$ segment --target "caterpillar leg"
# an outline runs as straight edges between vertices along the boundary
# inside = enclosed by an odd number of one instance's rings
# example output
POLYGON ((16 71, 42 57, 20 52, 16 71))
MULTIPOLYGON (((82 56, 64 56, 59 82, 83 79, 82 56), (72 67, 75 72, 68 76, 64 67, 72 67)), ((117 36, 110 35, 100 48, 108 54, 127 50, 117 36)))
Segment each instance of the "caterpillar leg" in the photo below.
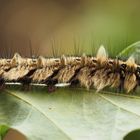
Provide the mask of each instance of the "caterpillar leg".
POLYGON ((23 84, 22 86, 22 90, 26 91, 30 91, 31 89, 31 85, 29 84, 23 84))
POLYGON ((50 79, 52 78, 48 79, 49 80, 45 81, 46 86, 47 85, 48 92, 51 93, 55 91, 56 89, 55 84, 59 83, 58 82, 58 79, 50 79))
POLYGON ((0 90, 6 89, 5 88, 5 83, 3 78, 0 78, 0 90))
POLYGON ((70 81, 71 85, 69 86, 73 87, 79 85, 79 83, 80 83, 78 79, 74 79, 70 81))
POLYGON ((31 89, 31 84, 30 86, 31 80, 32 79, 26 76, 18 80, 21 84, 22 82, 22 89, 26 91, 32 90, 31 89))
POLYGON ((122 80, 121 79, 120 84, 118 88, 118 92, 121 92, 119 93, 123 92, 124 88, 124 80, 122 80))
POLYGON ((56 88, 54 85, 49 85, 48 88, 48 92, 50 93, 55 92, 56 88))
POLYGON ((47 79, 49 80, 45 81, 45 84, 49 86, 53 86, 58 83, 58 79, 47 79))
POLYGON ((3 85, 0 85, 0 91, 5 89, 5 84, 1 84, 3 85))
POLYGON ((133 90, 133 93, 137 93, 136 92, 138 85, 136 85, 133 90))

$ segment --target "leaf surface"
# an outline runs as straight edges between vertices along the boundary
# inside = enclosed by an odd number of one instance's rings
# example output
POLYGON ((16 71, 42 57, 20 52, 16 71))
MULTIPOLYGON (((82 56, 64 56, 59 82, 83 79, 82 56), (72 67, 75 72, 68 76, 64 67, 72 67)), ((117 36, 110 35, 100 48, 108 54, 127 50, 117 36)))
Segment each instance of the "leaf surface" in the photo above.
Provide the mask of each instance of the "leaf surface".
POLYGON ((122 58, 127 58, 131 56, 133 56, 136 60, 137 63, 140 63, 140 41, 136 42, 130 45, 121 51, 121 52, 116 56, 122 58))
POLYGON ((0 123, 5 123, 21 132, 30 140, 47 140, 45 139, 54 140, 59 140, 57 139, 66 140, 70 139, 73 140, 94 140, 122 140, 125 135, 132 130, 140 128, 140 97, 136 96, 127 96, 115 94, 109 94, 95 93, 95 91, 86 91, 82 89, 78 89, 62 88, 58 89, 53 93, 47 93, 47 90, 44 88, 41 89, 35 88, 30 92, 26 93, 22 91, 10 89, 4 93, 0 94, 0 123))

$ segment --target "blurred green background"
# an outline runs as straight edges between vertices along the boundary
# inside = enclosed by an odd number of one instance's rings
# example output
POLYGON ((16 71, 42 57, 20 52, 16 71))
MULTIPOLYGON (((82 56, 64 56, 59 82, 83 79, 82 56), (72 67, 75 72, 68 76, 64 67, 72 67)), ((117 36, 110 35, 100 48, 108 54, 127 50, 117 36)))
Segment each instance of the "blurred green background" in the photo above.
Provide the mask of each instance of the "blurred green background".
POLYGON ((50 56, 58 56, 62 54, 66 54, 71 55, 71 54, 78 55, 82 54, 84 52, 87 54, 94 54, 97 49, 101 44, 105 45, 110 56, 114 56, 124 48, 134 42, 140 40, 140 0, 75 0, 0 0, 0 57, 11 57, 14 52, 19 52, 23 56, 39 55, 50 56))

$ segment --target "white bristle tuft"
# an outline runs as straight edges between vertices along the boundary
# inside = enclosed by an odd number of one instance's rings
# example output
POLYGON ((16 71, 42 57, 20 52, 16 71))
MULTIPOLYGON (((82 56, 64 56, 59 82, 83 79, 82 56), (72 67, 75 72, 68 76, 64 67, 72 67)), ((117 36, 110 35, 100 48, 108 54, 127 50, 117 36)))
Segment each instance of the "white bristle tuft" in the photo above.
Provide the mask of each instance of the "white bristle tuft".
POLYGON ((65 55, 62 55, 61 58, 61 62, 64 67, 67 63, 67 61, 65 55))
POLYGON ((129 63, 135 63, 135 59, 133 55, 131 56, 130 56, 126 62, 129 63))
POLYGON ((102 44, 98 50, 97 55, 96 54, 97 59, 99 59, 106 58, 104 59, 108 58, 108 56, 104 46, 102 44))

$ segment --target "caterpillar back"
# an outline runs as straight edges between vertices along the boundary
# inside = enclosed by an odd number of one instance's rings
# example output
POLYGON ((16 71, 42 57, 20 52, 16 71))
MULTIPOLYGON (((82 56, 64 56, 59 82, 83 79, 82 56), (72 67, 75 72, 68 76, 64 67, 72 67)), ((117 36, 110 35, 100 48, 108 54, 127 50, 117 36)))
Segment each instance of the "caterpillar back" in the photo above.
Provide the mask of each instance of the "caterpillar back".
POLYGON ((121 60, 109 58, 105 49, 102 45, 98 51, 96 56, 86 56, 84 53, 81 57, 77 57, 71 56, 72 57, 67 57, 63 55, 59 58, 46 58, 42 56, 35 58, 25 58, 21 57, 17 52, 12 59, 0 59, 0 79, 4 82, 0 82, 1 86, 8 83, 18 82, 22 84, 30 86, 31 83, 40 84, 44 84, 47 86, 54 86, 57 84, 65 83, 69 84, 73 86, 78 86, 88 88, 86 89, 94 88, 98 91, 102 90, 107 87, 111 88, 115 88, 120 90, 124 90, 128 93, 136 89, 136 87, 140 85, 140 66, 135 63, 135 58, 131 57, 125 62, 121 60))

